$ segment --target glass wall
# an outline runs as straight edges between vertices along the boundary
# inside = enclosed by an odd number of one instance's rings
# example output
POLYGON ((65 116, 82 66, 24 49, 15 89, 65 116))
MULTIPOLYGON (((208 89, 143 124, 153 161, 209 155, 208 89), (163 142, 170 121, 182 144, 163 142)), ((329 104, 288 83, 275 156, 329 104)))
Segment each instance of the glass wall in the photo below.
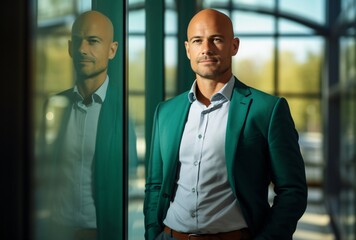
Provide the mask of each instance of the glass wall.
POLYGON ((60 98, 54 99, 50 102, 47 102, 50 97, 71 87, 74 85, 74 72, 71 59, 68 53, 68 41, 70 37, 71 26, 75 18, 78 14, 91 8, 91 1, 86 0, 76 1, 57 1, 39 0, 38 4, 37 27, 35 45, 36 43, 35 59, 36 65, 33 87, 34 116, 35 154, 34 181, 33 179, 34 193, 34 231, 34 239, 44 239, 47 233, 50 214, 49 192, 53 186, 51 181, 54 167, 53 162, 49 161, 48 156, 48 149, 59 134, 60 120, 64 109, 67 103, 60 98), (48 103, 49 108, 45 108, 48 103))
POLYGON ((127 78, 128 96, 128 112, 136 133, 136 146, 138 159, 136 163, 131 163, 129 166, 129 189, 128 196, 129 200, 128 205, 128 239, 142 239, 144 234, 143 205, 142 207, 145 180, 144 179, 144 163, 146 151, 145 128, 145 61, 146 57, 145 46, 146 18, 145 5, 145 1, 141 0, 128 0, 128 74, 127 78))
MULTIPOLYGON (((37 10, 33 13, 36 18, 36 28, 33 33, 35 45, 33 60, 34 72, 32 87, 33 105, 34 159, 32 189, 33 203, 31 228, 33 235, 28 239, 68 239, 71 234, 85 235, 89 232, 77 231, 76 227, 101 229, 100 236, 106 239, 125 238, 126 218, 126 192, 127 188, 126 179, 128 160, 135 162, 135 142, 130 144, 131 140, 136 141, 130 122, 125 120, 126 105, 123 97, 125 92, 124 75, 126 41, 123 34, 126 30, 125 23, 124 2, 114 4, 109 1, 74 0, 62 1, 41 0, 37 2, 37 10), (90 25, 83 21, 78 24, 81 28, 75 29, 75 38, 71 35, 72 25, 77 16, 86 11, 92 9, 104 13, 111 21, 114 27, 114 33, 105 18, 90 14, 90 25), (92 86, 87 99, 83 89, 90 85, 92 86), (111 43, 111 34, 118 45, 111 43), (74 68, 77 59, 81 68, 74 68), (108 78, 102 74, 106 69, 108 78), (108 69, 105 63, 108 59, 108 69)), ((97 231, 90 231, 89 235, 95 235, 97 231)))
POLYGON ((355 11, 356 1, 342 1, 342 10, 339 16, 343 16, 344 31, 339 38, 339 52, 340 56, 339 69, 339 82, 334 86, 338 89, 336 94, 340 101, 340 154, 339 159, 340 163, 339 168, 340 184, 339 188, 337 205, 339 210, 335 212, 337 225, 340 231, 340 235, 342 239, 349 240, 356 238, 356 168, 356 80, 356 28, 351 23, 356 23, 356 13, 355 11))
MULTIPOLYGON (((325 176, 333 181, 335 175, 324 176, 324 167, 331 162, 336 162, 340 184, 335 186, 335 204, 333 212, 336 227, 340 232, 342 239, 355 239, 356 233, 356 187, 355 183, 356 169, 355 165, 356 107, 356 43, 355 39, 356 0, 331 1, 319 0, 312 1, 306 0, 211 0, 187 1, 183 7, 179 0, 165 0, 161 10, 164 11, 163 44, 155 47, 160 48, 164 55, 163 67, 164 71, 163 82, 148 87, 155 88, 163 88, 162 100, 168 99, 189 88, 194 79, 184 50, 185 25, 189 19, 187 12, 207 8, 214 8, 222 11, 230 16, 235 26, 235 35, 240 38, 240 48, 238 53, 233 59, 233 72, 240 80, 248 85, 278 96, 284 97, 288 100, 297 129, 300 135, 300 143, 306 166, 308 183, 311 188, 323 188, 325 176), (328 136, 330 144, 338 145, 336 156, 329 160, 323 153, 325 122, 330 121, 322 117, 322 110, 331 108, 328 104, 335 104, 340 111, 336 117, 340 122, 340 130, 336 140, 332 136, 328 136), (324 67, 328 65, 330 56, 324 53, 330 42, 330 33, 333 39, 337 39, 337 66, 333 65, 329 68, 337 68, 337 76, 333 84, 328 85, 330 76, 324 67), (327 11, 335 2, 340 2, 341 11, 338 23, 329 22, 327 11), (326 96, 328 103, 323 102, 321 98, 326 96), (327 28, 340 29, 332 31, 327 28)), ((35 196, 34 227, 35 239, 43 239, 42 230, 50 214, 47 203, 47 191, 51 186, 48 180, 53 173, 51 164, 43 158, 47 154, 43 147, 44 142, 51 145, 58 134, 60 125, 57 120, 63 112, 63 107, 66 103, 57 98, 52 100, 48 110, 43 107, 51 96, 74 86, 74 70, 68 52, 71 25, 78 14, 89 9, 98 1, 84 0, 70 0, 62 1, 38 0, 36 42, 35 56, 36 60, 33 88, 34 109, 35 159, 34 176, 35 196), (40 130, 46 127, 46 133, 43 137, 40 130)), ((146 0, 127 0, 126 5, 127 43, 123 57, 127 64, 124 94, 125 100, 122 104, 127 118, 127 127, 124 141, 128 155, 127 169, 122 170, 127 173, 128 196, 123 198, 128 209, 128 239, 143 239, 144 227, 142 208, 144 195, 145 173, 145 164, 149 149, 150 133, 147 129, 147 123, 153 116, 148 116, 147 109, 154 108, 153 104, 147 102, 150 92, 146 83, 148 61, 154 64, 156 56, 147 56, 147 10, 146 0)))

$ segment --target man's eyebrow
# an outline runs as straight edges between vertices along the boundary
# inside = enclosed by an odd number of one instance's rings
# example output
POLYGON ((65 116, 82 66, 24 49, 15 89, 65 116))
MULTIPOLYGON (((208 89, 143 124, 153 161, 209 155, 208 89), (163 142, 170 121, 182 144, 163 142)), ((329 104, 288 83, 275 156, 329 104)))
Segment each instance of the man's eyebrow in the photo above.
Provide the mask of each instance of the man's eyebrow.
POLYGON ((202 38, 202 36, 194 36, 190 38, 189 41, 190 41, 197 38, 202 38))
MULTIPOLYGON (((206 38, 210 38, 209 39, 217 37, 225 39, 224 35, 218 34, 213 34, 215 35, 211 35, 206 38)), ((201 36, 194 36, 190 38, 189 41, 193 40, 194 39, 205 38, 201 36)))
POLYGON ((91 39, 97 39, 102 40, 102 38, 98 36, 92 35, 93 36, 88 36, 84 38, 91 39))
POLYGON ((85 36, 77 35, 72 35, 72 38, 81 39, 97 39, 102 40, 102 38, 98 36, 94 35, 85 36))

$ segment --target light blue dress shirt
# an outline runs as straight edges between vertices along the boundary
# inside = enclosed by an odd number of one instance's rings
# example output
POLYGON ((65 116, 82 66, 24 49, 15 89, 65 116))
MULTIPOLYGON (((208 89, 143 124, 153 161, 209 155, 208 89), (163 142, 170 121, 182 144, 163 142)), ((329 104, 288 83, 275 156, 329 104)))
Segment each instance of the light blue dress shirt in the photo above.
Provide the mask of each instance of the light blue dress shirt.
POLYGON ((181 165, 177 191, 173 202, 171 202, 165 219, 163 223, 176 231, 190 233, 215 233, 232 231, 247 227, 240 208, 228 182, 225 155, 225 145, 226 127, 231 96, 235 81, 234 75, 220 91, 213 95, 211 99, 211 103, 208 107, 196 100, 196 80, 193 84, 188 96, 191 103, 188 118, 184 130, 180 146, 179 159, 181 165))
POLYGON ((56 221, 64 225, 81 228, 96 228, 96 212, 94 203, 93 182, 93 161, 95 148, 98 120, 102 104, 105 99, 109 78, 107 77, 105 81, 92 96, 92 102, 88 105, 83 104, 83 99, 78 90, 77 86, 74 87, 74 99, 68 123, 64 137, 63 145, 58 162, 59 179, 58 188, 59 196, 56 200, 56 221))

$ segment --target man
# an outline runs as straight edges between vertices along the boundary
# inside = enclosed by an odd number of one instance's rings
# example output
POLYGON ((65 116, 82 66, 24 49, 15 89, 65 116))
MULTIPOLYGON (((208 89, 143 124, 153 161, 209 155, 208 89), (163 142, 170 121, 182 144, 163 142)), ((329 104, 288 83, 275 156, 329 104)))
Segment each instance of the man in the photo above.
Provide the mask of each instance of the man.
POLYGON ((63 116, 60 121, 60 128, 54 146, 54 192, 52 196, 53 208, 51 230, 47 239, 91 240, 98 239, 120 239, 122 231, 123 207, 119 204, 122 204, 122 176, 120 164, 122 160, 122 129, 119 122, 122 117, 121 109, 118 97, 118 88, 115 84, 115 80, 111 80, 107 74, 109 60, 114 59, 119 42, 113 41, 114 32, 112 24, 108 17, 97 11, 88 11, 78 16, 72 27, 71 39, 68 43, 69 53, 72 58, 76 74, 76 81, 74 87, 55 96, 49 103, 61 101, 68 104, 63 111, 63 116))
POLYGON ((286 100, 262 92, 245 85, 233 76, 231 67, 232 57, 238 52, 239 38, 234 38, 232 22, 227 16, 215 10, 205 9, 196 14, 189 23, 187 33, 188 38, 185 44, 187 56, 190 60, 192 69, 196 74, 196 79, 190 91, 158 105, 156 109, 150 160, 148 164, 144 207, 145 221, 145 236, 146 240, 161 239, 224 239, 229 240, 250 239, 263 240, 261 239, 286 240, 291 239, 296 227, 297 222, 304 212, 306 207, 307 190, 304 165, 298 143, 298 136, 286 100), (268 190, 271 182, 274 187, 275 197, 271 207, 268 201, 268 190))

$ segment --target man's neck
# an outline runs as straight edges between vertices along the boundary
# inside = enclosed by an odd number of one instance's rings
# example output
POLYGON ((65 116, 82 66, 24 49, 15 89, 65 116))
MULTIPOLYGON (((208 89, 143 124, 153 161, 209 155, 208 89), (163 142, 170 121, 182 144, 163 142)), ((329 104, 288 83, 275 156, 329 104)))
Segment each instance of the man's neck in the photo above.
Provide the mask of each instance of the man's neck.
POLYGON ((77 80, 76 84, 78 88, 78 90, 82 97, 85 99, 91 96, 104 82, 106 78, 106 74, 105 77, 95 78, 90 78, 79 80, 77 80))
POLYGON ((230 80, 231 76, 229 78, 221 79, 208 79, 197 76, 196 95, 198 100, 206 106, 209 106, 211 102, 210 101, 211 97, 216 93, 221 90, 226 83, 230 80))

